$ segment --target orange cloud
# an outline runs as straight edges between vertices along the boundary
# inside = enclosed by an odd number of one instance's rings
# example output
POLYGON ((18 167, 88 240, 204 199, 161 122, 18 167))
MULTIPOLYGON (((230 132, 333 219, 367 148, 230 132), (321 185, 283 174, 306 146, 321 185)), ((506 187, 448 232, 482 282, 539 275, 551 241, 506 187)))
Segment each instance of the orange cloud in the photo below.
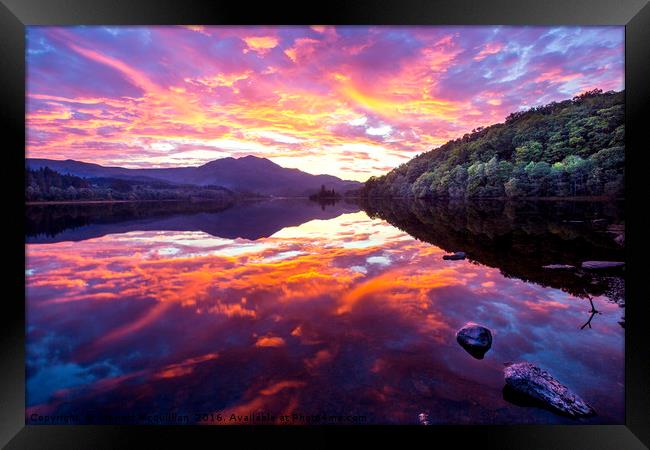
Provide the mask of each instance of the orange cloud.
POLYGON ((278 347, 282 346, 286 343, 283 338, 275 336, 264 336, 259 338, 258 338, 255 344, 256 347, 278 347))
POLYGON ((219 355, 216 353, 211 353, 196 357, 192 357, 178 363, 171 364, 164 367, 151 376, 155 379, 159 379, 174 378, 190 374, 194 371, 195 366, 207 361, 215 360, 219 355))
POLYGON ((276 37, 268 36, 255 36, 251 37, 247 37, 243 38, 248 47, 248 50, 256 52, 263 55, 265 54, 278 45, 278 40, 276 37))
POLYGON ((308 38, 300 38, 296 39, 293 46, 285 50, 285 53, 294 63, 304 59, 315 53, 316 47, 320 42, 319 40, 308 38))

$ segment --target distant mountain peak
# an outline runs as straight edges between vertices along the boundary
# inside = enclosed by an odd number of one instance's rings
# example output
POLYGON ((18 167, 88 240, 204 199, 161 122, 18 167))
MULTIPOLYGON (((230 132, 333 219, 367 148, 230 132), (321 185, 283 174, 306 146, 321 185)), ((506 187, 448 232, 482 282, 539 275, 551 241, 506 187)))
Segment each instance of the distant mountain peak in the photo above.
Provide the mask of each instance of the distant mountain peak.
POLYGON ((237 161, 249 163, 260 163, 282 167, 280 166, 269 159, 268 158, 260 157, 253 155, 246 155, 248 156, 238 157, 240 158, 235 158, 237 161))
POLYGON ((233 166, 239 167, 247 165, 252 168, 267 167, 275 167, 283 169, 283 168, 267 158, 260 157, 253 155, 248 155, 240 157, 228 157, 216 159, 208 162, 198 168, 208 168, 228 166, 233 166))

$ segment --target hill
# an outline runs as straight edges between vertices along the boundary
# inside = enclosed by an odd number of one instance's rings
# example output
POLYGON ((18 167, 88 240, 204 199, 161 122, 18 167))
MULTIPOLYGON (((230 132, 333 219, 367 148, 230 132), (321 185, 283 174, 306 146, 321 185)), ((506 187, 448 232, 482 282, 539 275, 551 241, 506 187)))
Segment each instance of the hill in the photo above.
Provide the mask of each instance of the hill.
POLYGON ((605 92, 594 90, 568 100, 509 114, 504 123, 476 129, 460 138, 449 142, 436 149, 423 153, 380 177, 371 177, 362 188, 362 195, 369 197, 414 197, 419 198, 442 197, 460 198, 604 196, 621 197, 624 191, 624 92, 605 92))
POLYGON ((101 178, 122 179, 136 181, 150 181, 155 180, 178 184, 201 186, 220 186, 232 191, 273 196, 307 196, 318 191, 322 185, 340 192, 357 189, 362 185, 355 181, 348 181, 329 175, 312 175, 296 169, 284 168, 267 159, 253 156, 239 158, 222 158, 197 167, 134 169, 118 167, 107 167, 95 164, 71 160, 26 159, 26 166, 30 169, 35 170, 46 167, 65 175, 71 175, 87 178, 101 178))

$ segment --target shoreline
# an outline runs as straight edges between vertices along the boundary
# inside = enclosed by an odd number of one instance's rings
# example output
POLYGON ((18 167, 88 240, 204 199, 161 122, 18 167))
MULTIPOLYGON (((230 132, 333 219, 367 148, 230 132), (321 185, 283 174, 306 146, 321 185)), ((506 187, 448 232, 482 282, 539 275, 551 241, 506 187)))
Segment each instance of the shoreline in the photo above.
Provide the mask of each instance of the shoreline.
POLYGON ((165 199, 167 200, 66 200, 44 201, 39 201, 25 202, 25 206, 53 205, 58 204, 103 204, 126 203, 141 203, 164 202, 180 202, 185 200, 165 199))
MULTIPOLYGON (((64 200, 42 201, 33 201, 25 202, 25 206, 39 206, 46 205, 69 204, 101 204, 134 203, 160 203, 164 202, 175 203, 181 202, 188 203, 209 203, 220 202, 217 200, 206 199, 202 200, 193 200, 189 201, 186 199, 162 199, 158 200, 64 200)), ((243 197, 245 198, 235 199, 235 202, 286 200, 307 200, 309 197, 274 197, 270 198, 258 197, 243 197)))
POLYGON ((432 198, 422 197, 409 197, 402 196, 398 197, 354 197, 357 198, 362 198, 368 200, 402 200, 425 201, 443 201, 462 202, 493 201, 515 202, 520 201, 604 201, 608 201, 612 202, 617 201, 624 201, 626 198, 599 196, 592 197, 586 196, 564 197, 478 197, 472 198, 436 197, 432 198))
MULTIPOLYGON (((603 202, 620 202, 626 200, 623 198, 597 196, 599 197, 587 197, 583 196, 571 197, 518 197, 514 198, 502 197, 460 198, 441 197, 437 198, 390 197, 345 197, 338 199, 325 199, 342 201, 347 200, 400 200, 423 201, 442 201, 465 202, 494 201, 512 202, 533 201, 580 201, 603 202)), ((160 200, 71 200, 37 201, 25 202, 25 206, 57 205, 58 204, 102 204, 135 203, 188 202, 188 199, 162 199, 160 200)), ((252 197, 236 199, 236 202, 241 201, 263 201, 286 200, 310 200, 309 197, 274 197, 266 198, 252 197)), ((190 202, 192 203, 210 203, 216 201, 207 199, 205 200, 196 200, 190 202)))

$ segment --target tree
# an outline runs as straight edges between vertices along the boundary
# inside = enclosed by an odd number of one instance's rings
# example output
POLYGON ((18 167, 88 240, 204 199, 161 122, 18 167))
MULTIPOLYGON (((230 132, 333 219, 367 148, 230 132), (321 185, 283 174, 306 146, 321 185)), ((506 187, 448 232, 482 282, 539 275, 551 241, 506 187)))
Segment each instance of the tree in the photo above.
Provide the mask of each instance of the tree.
POLYGON ((520 185, 520 181, 516 178, 512 177, 506 183, 504 187, 505 193, 507 197, 520 197, 526 193, 521 189, 520 185))
POLYGON ((587 161, 576 155, 569 155, 563 161, 563 165, 569 176, 571 195, 581 195, 585 193, 586 183, 586 178, 587 178, 589 169, 587 161))
POLYGON ((449 181, 446 189, 449 196, 454 198, 463 197, 467 189, 468 177, 468 170, 463 166, 456 166, 449 175, 449 181))
POLYGON ((536 141, 530 141, 522 146, 516 148, 516 153, 515 162, 523 162, 536 161, 540 160, 543 154, 543 148, 542 144, 536 141))
POLYGON ((557 162, 551 166, 550 177, 550 184, 551 188, 550 191, 551 195, 560 196, 568 196, 570 192, 567 173, 564 166, 561 162, 557 162))
POLYGON ((536 196, 544 196, 548 194, 548 186, 550 178, 551 165, 544 161, 533 163, 532 161, 527 168, 528 175, 530 182, 531 189, 530 194, 536 196))
POLYGON ((482 192, 481 189, 484 184, 485 180, 485 164, 478 162, 474 163, 467 168, 467 186, 466 195, 467 197, 480 196, 482 192))
POLYGON ((434 180, 434 172, 426 172, 420 175, 413 185, 411 191, 414 197, 419 198, 424 198, 432 196, 432 184, 434 180))

